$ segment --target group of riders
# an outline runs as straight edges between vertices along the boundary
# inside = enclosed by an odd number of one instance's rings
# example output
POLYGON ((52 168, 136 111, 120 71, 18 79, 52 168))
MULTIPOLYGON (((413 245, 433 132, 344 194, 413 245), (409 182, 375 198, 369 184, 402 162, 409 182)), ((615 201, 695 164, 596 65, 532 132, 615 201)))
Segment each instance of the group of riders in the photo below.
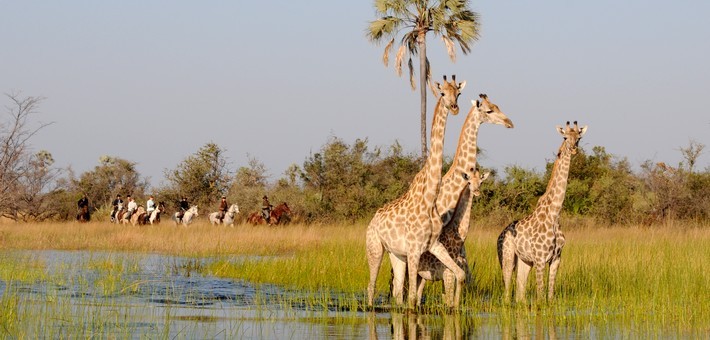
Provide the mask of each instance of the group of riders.
MULTIPOLYGON (((110 217, 111 222, 115 222, 119 212, 124 209, 124 202, 121 195, 119 193, 112 202, 113 208, 110 217)), ((126 200, 127 200, 126 211, 122 218, 129 220, 134 213, 138 210, 138 205, 136 201, 130 196, 132 195, 127 195, 126 200)), ((156 203, 153 196, 151 194, 146 202, 145 217, 146 222, 157 208, 156 203)))
MULTIPOLYGON (((113 208, 110 217, 111 222, 116 222, 116 216, 124 207, 124 201, 119 193, 112 203, 113 208)), ((265 194, 262 199, 262 206, 261 210, 262 216, 267 223, 270 223, 270 217, 273 207, 265 194)), ((130 220, 131 216, 137 211, 138 205, 131 195, 126 196, 127 201, 126 212, 122 218, 130 220)), ((176 216, 179 223, 185 213, 190 207, 187 199, 184 195, 178 203, 178 210, 176 216)), ((227 201, 226 196, 222 196, 220 201, 218 219, 219 217, 220 224, 225 217, 230 205, 227 201)), ((156 209, 156 202, 151 194, 146 202, 146 221, 156 209)), ((88 213, 88 199, 85 195, 77 202, 80 214, 84 211, 88 213)))

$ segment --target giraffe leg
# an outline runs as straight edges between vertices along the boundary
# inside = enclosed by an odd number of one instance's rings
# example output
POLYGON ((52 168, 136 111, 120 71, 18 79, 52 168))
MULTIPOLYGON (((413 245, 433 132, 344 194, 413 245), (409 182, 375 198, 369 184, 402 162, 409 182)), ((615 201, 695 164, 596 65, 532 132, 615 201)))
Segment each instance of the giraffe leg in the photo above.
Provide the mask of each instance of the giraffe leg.
POLYGON ((421 301, 416 301, 418 289, 417 284, 419 263, 420 261, 421 253, 416 253, 410 252, 407 256, 407 267, 409 268, 408 273, 409 285, 407 305, 408 309, 413 309, 415 305, 419 306, 421 303, 421 301))
POLYGON ((531 269, 532 264, 529 264, 522 260, 523 259, 518 258, 517 263, 517 276, 516 299, 517 302, 524 302, 526 293, 525 295, 526 286, 528 275, 531 269))
POLYGON ((554 297, 554 289, 557 271, 561 263, 561 252, 563 247, 565 243, 565 238, 562 232, 558 232, 556 239, 555 254, 552 259, 550 263, 548 282, 548 300, 552 301, 554 297))
POLYGON ((426 282, 421 276, 418 276, 417 289, 417 301, 420 301, 417 303, 421 304, 422 299, 423 295, 423 292, 426 282))
POLYGON ((449 256, 448 252, 444 246, 439 242, 435 241, 429 250, 441 263, 445 265, 447 269, 451 271, 455 277, 456 281, 456 287, 454 293, 454 302, 460 301, 460 297, 461 291, 463 287, 463 283, 465 280, 465 274, 464 270, 459 267, 453 259, 449 256))
POLYGON ((513 272, 515 268, 515 264, 517 259, 514 249, 514 244, 512 235, 506 235, 504 239, 499 246, 501 249, 501 255, 500 262, 503 276, 504 284, 504 294, 503 299, 505 304, 510 303, 511 297, 511 291, 512 287, 511 282, 513 272))
POLYGON ((554 287, 556 278, 556 274, 560 264, 561 264, 561 257, 556 257, 550 264, 548 282, 548 301, 552 301, 554 297, 554 287))
POLYGON ((406 260, 395 255, 390 253, 390 260, 393 272, 393 276, 392 295, 394 298, 396 303, 400 306, 403 302, 403 290, 405 275, 407 268, 407 264, 406 260))
POLYGON ((471 284, 473 281, 471 270, 470 270, 466 255, 465 248, 462 248, 460 255, 458 259, 461 268, 464 270, 465 274, 465 283, 471 284))
POLYGON ((544 278, 546 263, 544 262, 534 264, 536 275, 536 297, 538 302, 543 301, 544 299, 544 278))
POLYGON ((443 273, 444 298, 445 304, 446 302, 447 307, 452 308, 458 305, 459 301, 455 301, 455 277, 452 271, 445 269, 443 273))
POLYGON ((366 247, 367 257, 370 275, 367 292, 368 294, 368 306, 373 307, 376 282, 383 256, 384 248, 374 231, 369 230, 369 227, 366 237, 366 247))

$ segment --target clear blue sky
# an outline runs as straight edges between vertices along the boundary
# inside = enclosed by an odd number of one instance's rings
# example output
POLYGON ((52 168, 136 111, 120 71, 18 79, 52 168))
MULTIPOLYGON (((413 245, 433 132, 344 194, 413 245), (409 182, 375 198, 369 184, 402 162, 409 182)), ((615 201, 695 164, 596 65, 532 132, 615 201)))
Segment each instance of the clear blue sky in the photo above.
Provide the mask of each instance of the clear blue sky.
MULTIPOLYGON (((22 91, 23 95, 46 97, 33 121, 55 122, 32 139, 33 149, 49 149, 60 167, 71 166, 77 174, 94 168, 104 153, 133 161, 154 186, 162 182, 164 169, 174 169, 183 159, 211 141, 226 149, 232 170, 247 165, 249 154, 265 164, 273 181, 291 164, 301 165, 311 153, 318 152, 332 135, 350 144, 357 138, 368 138, 370 147, 388 146, 398 140, 408 152, 419 154, 419 96, 409 88, 406 77, 400 78, 380 61, 383 47, 369 43, 364 34, 368 21, 376 18, 371 1, 0 1, 0 92, 22 91)), ((581 144, 588 150, 598 145, 638 166, 645 159, 675 164, 682 160, 679 150, 693 140, 708 146, 699 160, 700 170, 710 166, 710 61, 710 1, 489 1, 471 2, 482 19, 481 37, 469 55, 458 54, 457 63, 450 63, 440 40, 430 35, 428 48, 434 79, 453 73, 468 83, 459 101, 464 115, 479 93, 487 93, 516 124, 512 131, 499 126, 483 126, 478 140, 486 155, 478 161, 485 166, 499 169, 512 164, 541 171, 561 142, 554 126, 573 119, 590 127, 581 144)), ((447 155, 453 155, 464 116, 450 117, 445 142, 447 155)), ((4 107, 10 102, 3 96, 0 100, 4 107)))

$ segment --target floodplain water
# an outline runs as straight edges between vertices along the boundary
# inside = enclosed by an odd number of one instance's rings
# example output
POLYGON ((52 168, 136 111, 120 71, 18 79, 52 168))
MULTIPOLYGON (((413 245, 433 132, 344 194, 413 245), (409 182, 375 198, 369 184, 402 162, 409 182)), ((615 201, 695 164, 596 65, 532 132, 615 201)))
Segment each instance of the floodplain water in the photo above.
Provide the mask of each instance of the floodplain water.
POLYGON ((411 339, 545 338, 634 337, 619 326, 570 325, 553 316, 527 313, 510 313, 505 315, 460 313, 431 315, 390 311, 368 312, 310 305, 306 303, 293 303, 299 293, 264 284, 256 285, 246 282, 200 274, 199 268, 212 259, 206 258, 199 259, 150 254, 73 251, 18 251, 0 254, 0 258, 14 258, 33 263, 41 263, 46 274, 40 279, 15 282, 0 281, 0 300, 6 301, 10 295, 16 302, 17 329, 0 331, 3 338, 154 338, 177 339, 411 339))

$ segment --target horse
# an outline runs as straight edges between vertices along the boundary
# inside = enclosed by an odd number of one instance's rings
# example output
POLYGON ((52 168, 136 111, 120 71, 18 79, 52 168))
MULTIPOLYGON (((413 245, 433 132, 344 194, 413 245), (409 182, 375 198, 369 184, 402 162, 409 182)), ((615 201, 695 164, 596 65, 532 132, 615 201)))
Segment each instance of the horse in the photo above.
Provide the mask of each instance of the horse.
POLYGON ((126 208, 124 207, 120 207, 116 212, 111 220, 111 222, 118 224, 120 224, 124 214, 126 213, 126 208))
POLYGON ((84 205, 86 206, 81 207, 78 214, 77 213, 76 220, 79 222, 88 222, 90 219, 90 215, 88 206, 84 205))
MULTIPOLYGON (((273 225, 286 224, 290 221, 290 217, 291 211, 286 202, 283 202, 271 210, 270 214, 269 225, 273 225)), ((266 224, 266 220, 265 220, 260 212, 254 212, 248 216, 247 222, 253 225, 266 224)))
MULTIPOLYGON (((224 219, 223 217, 222 223, 225 225, 234 226, 235 215, 239 213, 239 208, 236 203, 231 205, 225 214, 224 219)), ((220 224, 219 216, 219 212, 214 212, 209 215, 209 220, 212 225, 216 225, 220 224)))
MULTIPOLYGON (((136 210, 131 216, 130 218, 130 222, 134 227, 136 224, 140 225, 144 224, 145 216, 145 208, 142 207, 144 206, 139 206, 136 210)), ((125 219, 124 217, 124 221, 128 221, 125 219)), ((126 223, 128 222, 123 222, 126 223)))
POLYGON ((148 215, 146 224, 150 223, 151 225, 160 223, 160 214, 165 210, 165 206, 164 202, 159 202, 155 210, 153 210, 149 217, 148 215))
POLYGON ((173 219, 175 223, 177 227, 181 222, 184 226, 188 226, 191 222, 194 217, 199 216, 198 213, 198 206, 193 206, 187 210, 181 218, 178 217, 179 212, 177 212, 173 215, 173 219))

